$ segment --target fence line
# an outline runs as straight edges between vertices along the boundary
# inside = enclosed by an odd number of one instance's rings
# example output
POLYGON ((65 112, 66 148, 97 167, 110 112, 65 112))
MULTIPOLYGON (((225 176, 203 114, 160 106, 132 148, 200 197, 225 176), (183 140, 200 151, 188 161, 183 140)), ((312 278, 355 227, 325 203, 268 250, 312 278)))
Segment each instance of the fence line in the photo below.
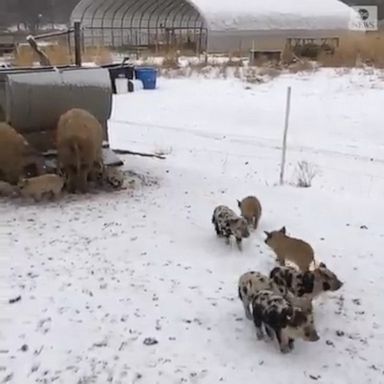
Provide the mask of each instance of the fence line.
POLYGON ((166 49, 175 48, 194 51, 198 54, 206 49, 208 34, 207 28, 197 27, 174 27, 170 28, 166 27, 97 27, 83 26, 82 41, 84 47, 100 45, 115 48, 145 48, 151 50, 158 51, 164 48, 166 49))

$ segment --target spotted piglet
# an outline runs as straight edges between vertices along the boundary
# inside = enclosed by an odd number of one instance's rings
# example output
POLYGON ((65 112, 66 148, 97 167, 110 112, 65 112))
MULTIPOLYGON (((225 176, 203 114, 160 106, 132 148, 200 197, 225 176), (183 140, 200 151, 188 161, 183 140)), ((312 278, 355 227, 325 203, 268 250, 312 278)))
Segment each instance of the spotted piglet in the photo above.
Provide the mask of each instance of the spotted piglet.
POLYGON ((276 284, 273 279, 257 271, 250 271, 241 275, 238 282, 238 295, 243 305, 246 317, 250 320, 252 320, 252 315, 250 309, 251 304, 256 294, 262 290, 268 290, 274 293, 282 296, 289 301, 290 304, 299 307, 307 312, 312 309, 310 300, 300 298, 296 296, 291 292, 290 292, 286 286, 276 284))
POLYGON ((308 341, 314 342, 320 339, 315 328, 313 320, 313 315, 297 307, 292 306, 285 298, 268 290, 260 290, 254 297, 252 303, 252 313, 254 322, 256 329, 257 338, 260 340, 264 338, 263 325, 264 325, 266 332, 270 339, 276 338, 279 344, 280 350, 283 354, 289 352, 294 349, 294 340, 298 338, 308 341))
POLYGON ((228 207, 223 205, 218 205, 214 210, 213 215, 211 220, 216 232, 219 237, 225 237, 226 241, 226 245, 230 243, 230 237, 233 236, 236 240, 237 245, 240 251, 242 248, 242 238, 248 238, 250 234, 248 227, 247 222, 244 218, 237 215, 233 210, 228 207))
POLYGON ((292 267, 286 266, 278 266, 272 269, 269 276, 272 281, 278 286, 286 289, 293 293, 296 297, 312 301, 312 300, 325 292, 329 291, 333 292, 338 290, 344 285, 339 279, 325 264, 321 262, 318 267, 311 271, 301 272, 292 267))

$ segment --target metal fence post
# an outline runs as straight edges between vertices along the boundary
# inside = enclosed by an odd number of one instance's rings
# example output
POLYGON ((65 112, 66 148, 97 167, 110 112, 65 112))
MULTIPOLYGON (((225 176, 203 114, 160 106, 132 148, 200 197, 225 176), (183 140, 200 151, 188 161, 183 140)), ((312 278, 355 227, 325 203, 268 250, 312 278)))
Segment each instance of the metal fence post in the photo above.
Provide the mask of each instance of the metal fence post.
POLYGON ((283 136, 282 153, 281 167, 280 174, 280 185, 284 185, 284 175, 285 169, 286 155, 287 137, 289 121, 290 110, 291 100, 291 88, 290 85, 287 89, 286 113, 285 116, 284 132, 283 136))
POLYGON ((75 55, 75 65, 81 67, 82 63, 81 50, 81 24, 79 21, 75 21, 74 24, 74 35, 75 55))

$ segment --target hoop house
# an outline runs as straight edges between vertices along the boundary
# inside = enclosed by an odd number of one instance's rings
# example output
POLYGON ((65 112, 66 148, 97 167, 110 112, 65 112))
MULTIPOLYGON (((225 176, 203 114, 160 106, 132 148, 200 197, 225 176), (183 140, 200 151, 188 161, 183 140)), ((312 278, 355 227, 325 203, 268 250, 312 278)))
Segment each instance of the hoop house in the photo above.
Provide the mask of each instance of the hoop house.
POLYGON ((143 47, 156 48, 166 45, 183 49, 206 50, 210 52, 224 52, 248 49, 255 45, 278 46, 286 37, 303 37, 340 36, 348 32, 352 21, 359 17, 349 6, 337 0, 225 0, 81 0, 72 12, 71 21, 80 20, 85 28, 84 37, 84 45, 100 45, 116 47, 143 47))

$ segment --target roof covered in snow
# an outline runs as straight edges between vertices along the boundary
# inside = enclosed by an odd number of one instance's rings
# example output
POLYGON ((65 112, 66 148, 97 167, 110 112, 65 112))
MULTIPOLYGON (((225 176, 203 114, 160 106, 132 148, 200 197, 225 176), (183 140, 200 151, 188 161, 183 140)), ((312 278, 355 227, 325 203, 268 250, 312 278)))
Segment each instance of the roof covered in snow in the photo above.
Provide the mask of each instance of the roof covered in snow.
POLYGON ((332 30, 349 29, 351 18, 357 18, 358 16, 349 6, 337 0, 188 0, 192 5, 198 9, 205 20, 209 29, 218 31, 227 30, 268 30, 272 29, 287 30, 306 30, 311 29, 332 30))
POLYGON ((172 27, 196 28, 205 25, 212 31, 258 31, 281 30, 347 30, 353 17, 360 17, 349 6, 338 0, 166 0, 162 1, 156 0, 81 0, 72 13, 71 20, 80 19, 85 25, 101 28, 120 27, 125 28, 172 27))

